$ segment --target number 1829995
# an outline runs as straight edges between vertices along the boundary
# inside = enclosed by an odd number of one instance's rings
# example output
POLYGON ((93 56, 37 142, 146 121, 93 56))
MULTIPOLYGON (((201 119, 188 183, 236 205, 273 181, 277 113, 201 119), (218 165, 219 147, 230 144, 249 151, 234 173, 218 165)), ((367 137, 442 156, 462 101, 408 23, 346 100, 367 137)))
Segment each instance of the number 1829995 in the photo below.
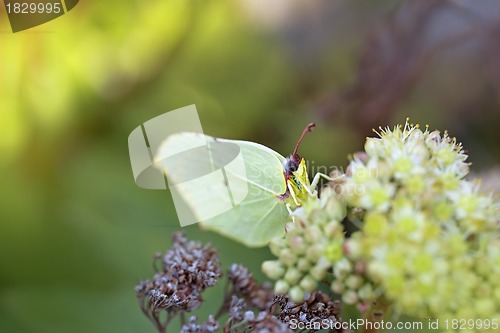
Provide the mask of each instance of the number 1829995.
POLYGON ((45 13, 49 14, 52 13, 59 14, 62 10, 60 2, 50 3, 37 3, 19 2, 14 3, 6 3, 7 14, 34 14, 36 13, 41 14, 45 13))

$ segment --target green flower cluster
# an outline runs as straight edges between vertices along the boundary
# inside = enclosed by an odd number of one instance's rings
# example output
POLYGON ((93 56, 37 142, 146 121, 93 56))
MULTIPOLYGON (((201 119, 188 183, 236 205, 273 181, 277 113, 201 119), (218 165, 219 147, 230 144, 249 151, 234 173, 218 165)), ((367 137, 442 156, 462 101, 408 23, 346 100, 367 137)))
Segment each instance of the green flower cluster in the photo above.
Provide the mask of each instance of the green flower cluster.
POLYGON ((347 298, 355 301, 381 295, 390 300, 397 312, 426 317, 470 319, 485 318, 500 318, 500 210, 492 195, 480 193, 478 183, 463 178, 468 174, 469 164, 465 161, 467 156, 455 139, 436 131, 422 130, 417 126, 407 125, 382 130, 378 138, 368 138, 365 145, 366 154, 358 154, 351 159, 341 195, 346 201, 351 212, 363 213, 358 220, 360 229, 345 241, 344 251, 348 268, 343 270, 342 281, 337 280, 332 286, 334 290, 343 294, 355 291, 358 297, 347 298), (360 289, 347 287, 347 281, 357 276, 359 280, 368 278, 373 283, 364 285, 366 289, 371 285, 371 291, 363 294, 360 289), (366 268, 361 275, 354 269, 358 264, 366 268))
MULTIPOLYGON (((381 130, 378 138, 367 138, 365 151, 354 155, 343 178, 323 189, 320 198, 312 198, 293 212, 293 223, 288 224, 286 237, 272 241, 270 247, 277 260, 264 262, 263 270, 271 278, 278 280, 275 286, 276 293, 288 293, 293 301, 302 301, 305 294, 317 288, 319 281, 329 281, 333 292, 340 295, 345 303, 357 305, 361 311, 367 311, 375 301, 382 301, 398 313, 424 318, 455 319, 486 319, 500 323, 500 204, 492 194, 481 193, 478 181, 468 180, 469 164, 461 145, 445 132, 423 130, 407 123, 403 126, 381 130), (348 237, 341 221, 345 218, 350 225, 348 237)), ((485 324, 482 328, 477 325, 473 326, 471 332, 489 328, 485 324)))
POLYGON ((333 262, 331 258, 339 260, 343 257, 343 250, 344 234, 341 222, 346 215, 345 205, 332 188, 325 188, 320 199, 312 198, 293 212, 293 221, 286 226, 287 232, 285 237, 274 239, 270 244, 271 251, 279 260, 265 261, 261 268, 268 277, 277 280, 274 291, 279 294, 288 293, 291 300, 295 302, 302 302, 307 294, 317 289, 318 283, 323 280, 332 267, 333 262))
MULTIPOLYGON (((342 301, 347 304, 353 304, 357 305, 360 311, 363 312, 369 309, 371 305, 381 294, 381 288, 372 282, 367 274, 367 267, 366 263, 360 260, 358 261, 351 260, 346 254, 341 260, 334 262, 333 269, 333 280, 331 283, 331 290, 335 293, 342 296, 342 301)), ((346 242, 344 246, 344 253, 348 252, 349 250, 347 246, 351 245, 346 242)), ((331 260, 334 258, 328 258, 331 260)))

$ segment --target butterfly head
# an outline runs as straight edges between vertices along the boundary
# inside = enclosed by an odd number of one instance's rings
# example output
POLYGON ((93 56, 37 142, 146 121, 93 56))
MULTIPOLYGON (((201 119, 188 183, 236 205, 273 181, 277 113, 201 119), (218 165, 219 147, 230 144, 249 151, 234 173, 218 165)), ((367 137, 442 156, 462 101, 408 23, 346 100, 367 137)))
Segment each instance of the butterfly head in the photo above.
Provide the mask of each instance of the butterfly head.
POLYGON ((284 160, 283 163, 283 169, 286 174, 290 174, 298 170, 301 162, 303 160, 299 155, 295 154, 296 155, 291 155, 284 160))

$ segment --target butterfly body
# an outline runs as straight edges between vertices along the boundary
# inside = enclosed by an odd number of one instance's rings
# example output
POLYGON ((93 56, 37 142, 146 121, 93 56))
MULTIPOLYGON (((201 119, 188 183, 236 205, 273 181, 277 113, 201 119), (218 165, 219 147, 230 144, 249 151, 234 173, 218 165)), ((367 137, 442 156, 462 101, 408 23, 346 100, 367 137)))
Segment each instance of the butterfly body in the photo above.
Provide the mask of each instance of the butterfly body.
POLYGON ((300 206, 313 194, 310 191, 310 186, 305 160, 301 157, 298 164, 293 161, 291 157, 285 159, 283 163, 284 175, 287 186, 286 191, 279 197, 293 208, 300 206))

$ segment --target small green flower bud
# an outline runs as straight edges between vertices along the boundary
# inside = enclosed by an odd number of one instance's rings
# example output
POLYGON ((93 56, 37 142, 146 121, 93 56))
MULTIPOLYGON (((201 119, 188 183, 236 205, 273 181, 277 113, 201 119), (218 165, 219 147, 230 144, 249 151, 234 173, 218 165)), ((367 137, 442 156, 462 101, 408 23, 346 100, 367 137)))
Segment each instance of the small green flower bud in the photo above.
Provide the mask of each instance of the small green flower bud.
POLYGON ((278 256, 280 261, 281 262, 286 265, 289 266, 293 265, 297 260, 297 256, 292 250, 288 248, 285 248, 281 250, 278 256))
POLYGON ((279 256, 280 251, 286 246, 286 242, 285 239, 281 238, 275 238, 270 241, 269 246, 271 253, 276 256, 279 256))
POLYGON ((399 295, 403 295, 407 296, 407 294, 405 294, 405 281, 403 276, 398 275, 394 275, 387 278, 386 277, 387 292, 394 296, 399 295))
POLYGON ((462 162, 457 165, 455 165, 456 169, 456 173, 457 177, 461 179, 462 178, 469 174, 469 164, 464 162, 462 162))
POLYGON ((356 260, 360 258, 363 254, 363 253, 360 241, 356 239, 352 238, 350 238, 344 243, 342 251, 352 260, 356 260))
POLYGON ((426 188, 426 183, 424 178, 419 174, 415 175, 413 175, 404 180, 404 183, 409 193, 415 195, 421 194, 426 188))
POLYGON ((340 221, 342 221, 346 215, 346 205, 342 203, 338 200, 335 198, 329 199, 326 205, 325 210, 331 220, 340 221))
POLYGON ((343 293, 345 289, 344 284, 341 282, 337 280, 336 280, 332 282, 330 287, 333 292, 339 294, 339 295, 343 293))
POLYGON ((307 258, 308 259, 312 262, 317 262, 324 252, 323 245, 317 244, 316 244, 309 247, 306 254, 307 258))
POLYGON ((422 273, 430 271, 433 267, 433 260, 431 256, 429 254, 425 253, 418 253, 414 259, 413 263, 415 271, 419 273, 422 273))
POLYGON ((334 268, 335 266, 335 271, 344 272, 350 272, 352 269, 353 268, 351 262, 346 258, 342 258, 341 260, 335 263, 334 268))
POLYGON ((291 288, 289 294, 291 302, 292 301, 298 303, 303 302, 305 297, 305 292, 301 287, 297 286, 291 288))
POLYGON ((284 295, 285 294, 290 290, 290 286, 289 285, 286 281, 282 280, 278 280, 275 285, 274 290, 276 294, 284 295))
POLYGON ((343 253, 342 244, 339 242, 335 241, 327 245, 324 251, 326 258, 331 262, 336 262, 343 258, 343 253))
POLYGON ((283 264, 278 261, 274 260, 270 260, 268 261, 264 261, 261 268, 264 273, 270 278, 274 280, 281 278, 285 273, 285 269, 283 265, 283 264))
POLYGON ((318 226, 314 225, 313 225, 306 227, 304 235, 306 240, 311 243, 313 243, 321 239, 322 237, 322 233, 321 229, 318 226))
POLYGON ((326 275, 326 271, 324 268, 320 268, 315 266, 310 271, 310 275, 314 277, 314 278, 318 280, 322 280, 325 276, 326 275))
POLYGON ((345 283, 348 288, 353 289, 357 289, 362 285, 363 281, 363 280, 360 276, 356 275, 351 275, 346 279, 345 283))
POLYGON ((332 266, 330 261, 326 258, 324 257, 320 257, 316 264, 316 267, 320 267, 324 269, 325 270, 329 269, 332 266))
POLYGON ((395 269, 396 270, 401 271, 405 268, 406 258, 404 254, 399 252, 393 252, 395 251, 391 252, 387 255, 387 263, 390 267, 395 269))
POLYGON ((342 225, 341 227, 340 223, 335 220, 330 220, 330 221, 322 226, 324 236, 330 239, 337 237, 335 236, 341 237, 344 235, 340 234, 342 230, 342 225))
POLYGON ((342 300, 347 304, 355 304, 357 303, 359 299, 355 291, 349 290, 343 293, 343 295, 342 300))
POLYGON ((381 139, 377 138, 367 138, 365 143, 364 148, 367 154, 371 157, 376 157, 381 154, 381 147, 380 143, 381 139))
POLYGON ((309 293, 313 291, 317 288, 317 281, 312 277, 308 275, 306 275, 300 282, 300 286, 304 291, 309 293))
POLYGON ((371 284, 370 283, 366 283, 359 289, 358 293, 359 297, 364 300, 371 300, 375 298, 375 296, 373 288, 371 284))
POLYGON ((405 156, 401 156, 395 161, 394 166, 396 174, 406 174, 410 172, 414 166, 412 161, 409 157, 405 156))
POLYGON ((308 200, 303 206, 303 208, 305 215, 310 215, 310 214, 315 212, 320 206, 320 202, 317 200, 308 200))
POLYGON ((306 258, 300 258, 297 263, 297 267, 300 271, 305 272, 309 270, 311 266, 311 262, 306 258))
POLYGON ((380 207, 388 205, 392 194, 392 190, 389 188, 384 188, 380 186, 379 186, 371 188, 370 191, 370 196, 369 196, 371 204, 376 207, 380 207))
POLYGON ((457 209, 457 216, 461 218, 465 218, 475 213, 477 210, 479 206, 478 197, 475 195, 469 194, 471 195, 464 195, 459 199, 457 209))
POLYGON ((307 249, 307 246, 302 237, 297 235, 292 237, 290 242, 291 248, 296 254, 304 254, 307 249))
POLYGON ((474 309, 478 315, 479 313, 482 318, 491 318, 496 312, 496 305, 494 300, 489 297, 487 298, 482 298, 475 301, 475 305, 474 309))
POLYGON ((436 152, 435 157, 438 161, 441 165, 442 164, 446 166, 450 165, 455 161, 457 156, 457 152, 454 150, 450 149, 450 147, 443 147, 436 152))
POLYGON ((437 131, 430 132, 425 141, 427 146, 432 152, 436 152, 440 142, 441 142, 441 136, 440 132, 436 130, 437 131))
POLYGON ((372 236, 381 235, 388 227, 388 222, 387 217, 383 214, 376 212, 370 212, 366 214, 365 218, 364 231, 368 234, 372 236))
POLYGON ((302 273, 297 269, 292 267, 288 269, 284 276, 284 280, 290 284, 290 285, 294 285, 298 283, 298 282, 302 276, 302 273))
POLYGON ((354 168, 353 166, 353 180, 354 180, 356 184, 362 184, 368 182, 372 176, 370 171, 367 167, 359 165, 354 168))
POLYGON ((434 216, 440 221, 444 221, 448 220, 452 217, 453 213, 453 209, 452 205, 444 201, 441 201, 434 206, 434 216))

